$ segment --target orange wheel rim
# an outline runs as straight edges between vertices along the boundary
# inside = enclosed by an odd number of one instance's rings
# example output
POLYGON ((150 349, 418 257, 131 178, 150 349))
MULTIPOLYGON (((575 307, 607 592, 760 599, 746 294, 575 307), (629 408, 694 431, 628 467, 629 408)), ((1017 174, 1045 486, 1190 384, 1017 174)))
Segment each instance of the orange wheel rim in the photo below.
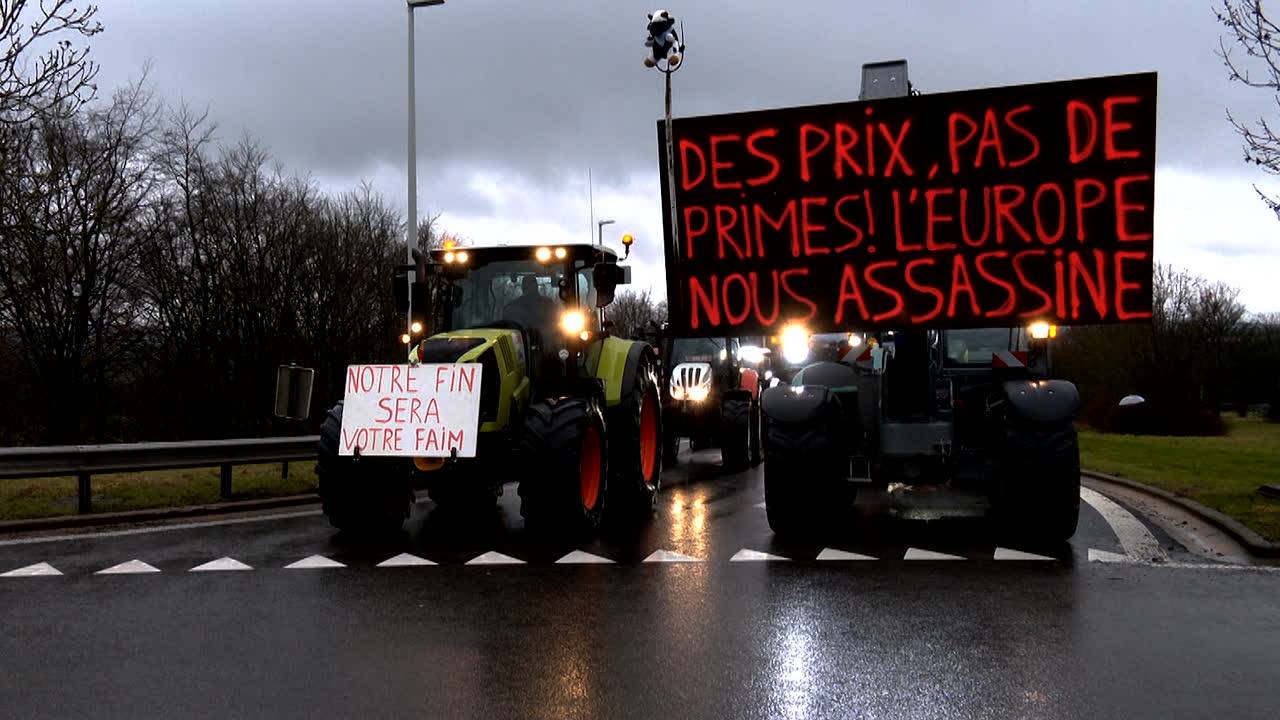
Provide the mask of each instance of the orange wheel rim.
POLYGON ((588 428, 582 440, 580 460, 580 491, 583 507, 589 510, 595 508, 599 499, 601 482, 601 446, 598 430, 593 426, 588 428))
POLYGON ((646 483, 651 482, 658 463, 659 442, 657 396, 654 390, 650 389, 643 397, 641 410, 639 436, 640 460, 643 476, 646 483))

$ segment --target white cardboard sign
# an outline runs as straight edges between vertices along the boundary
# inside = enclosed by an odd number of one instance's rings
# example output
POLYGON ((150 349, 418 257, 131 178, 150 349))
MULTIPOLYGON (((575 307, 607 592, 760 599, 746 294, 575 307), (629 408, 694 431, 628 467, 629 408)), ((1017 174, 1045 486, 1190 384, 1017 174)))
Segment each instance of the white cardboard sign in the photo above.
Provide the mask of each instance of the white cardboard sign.
POLYGON ((447 364, 391 365, 352 365, 347 368, 344 411, 339 446, 339 455, 354 455, 357 447, 362 456, 448 457, 455 448, 459 457, 475 457, 478 432, 482 366, 478 363, 452 363, 447 364))

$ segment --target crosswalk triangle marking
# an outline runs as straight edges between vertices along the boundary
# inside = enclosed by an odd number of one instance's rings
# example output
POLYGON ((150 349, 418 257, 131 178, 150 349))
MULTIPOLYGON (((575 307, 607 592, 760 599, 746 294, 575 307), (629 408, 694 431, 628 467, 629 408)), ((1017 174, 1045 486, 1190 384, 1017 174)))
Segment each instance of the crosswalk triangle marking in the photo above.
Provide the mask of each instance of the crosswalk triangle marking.
POLYGON ((344 564, 327 557, 315 554, 285 566, 285 569, 312 569, 335 568, 346 567, 344 564))
POLYGON ((1088 551, 1088 562, 1118 563, 1130 563, 1134 560, 1127 555, 1090 548, 1088 551))
POLYGON ((525 564, 525 561, 493 551, 489 551, 478 556, 466 562, 465 565, 497 565, 520 564, 525 564))
POLYGON ((427 559, 408 553, 401 553, 379 563, 375 567, 397 567, 420 566, 432 566, 437 564, 427 559))
POLYGON ((574 550, 557 560, 555 564, 614 564, 613 560, 579 550, 574 550))
POLYGON ((825 548, 817 555, 816 560, 823 561, 842 561, 847 560, 851 561, 872 560, 878 560, 875 557, 831 548, 825 548))
POLYGON ((59 576, 63 574, 47 562, 38 563, 19 568, 0 574, 0 577, 25 577, 48 576, 59 576))
POLYGON ((134 559, 99 571, 94 574, 98 575, 119 574, 157 573, 162 572, 157 568, 137 559, 134 559))
POLYGON ((996 547, 993 558, 995 560, 1018 560, 1041 561, 1050 561, 1055 560, 1055 558, 1047 556, 1000 547, 996 547))
POLYGON ((223 557, 191 568, 188 572, 223 571, 235 571, 252 570, 251 566, 230 557, 223 557))
POLYGON ((641 562, 701 562, 701 559, 680 553, 663 549, 655 550, 641 562))
POLYGON ((965 557, 933 551, 915 548, 908 548, 903 560, 965 560, 965 557))
POLYGON ((736 553, 730 558, 730 562, 772 561, 788 561, 791 559, 786 557, 759 551, 748 549, 742 549, 736 553))

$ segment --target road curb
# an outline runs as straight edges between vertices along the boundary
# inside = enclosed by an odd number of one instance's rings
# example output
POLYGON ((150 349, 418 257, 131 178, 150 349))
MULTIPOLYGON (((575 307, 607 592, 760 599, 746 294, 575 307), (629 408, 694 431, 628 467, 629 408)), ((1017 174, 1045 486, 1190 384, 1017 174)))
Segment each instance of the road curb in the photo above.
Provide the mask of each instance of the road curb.
POLYGON ((1154 496, 1176 505, 1218 528, 1241 544, 1253 555, 1259 557, 1280 557, 1280 542, 1270 541, 1233 518, 1199 503, 1166 490, 1148 485, 1125 478, 1089 470, 1082 470, 1081 474, 1085 477, 1122 486, 1143 493, 1154 496))
POLYGON ((0 522, 0 534, 16 534, 35 531, 62 530, 109 525, 129 524, 205 516, 213 516, 316 504, 321 500, 316 492, 297 495, 176 507, 166 507, 122 512, 85 514, 0 522))

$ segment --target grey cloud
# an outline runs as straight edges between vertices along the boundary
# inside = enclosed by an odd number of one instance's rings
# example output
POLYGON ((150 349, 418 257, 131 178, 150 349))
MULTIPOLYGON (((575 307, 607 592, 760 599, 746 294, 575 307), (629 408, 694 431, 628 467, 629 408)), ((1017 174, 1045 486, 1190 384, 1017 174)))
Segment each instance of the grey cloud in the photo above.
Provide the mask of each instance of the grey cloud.
MULTIPOLYGON (((1239 144, 1223 118, 1228 104, 1246 118, 1273 110, 1264 94, 1230 86, 1214 51, 1220 31, 1206 2, 900 2, 875 5, 839 0, 792 2, 692 0, 667 7, 686 22, 689 66, 676 76, 676 114, 699 114, 850 99, 856 95, 861 62, 894 57, 909 58, 913 82, 925 92, 1144 70, 1161 72, 1160 162, 1197 170, 1240 170, 1239 144)), ((654 10, 650 2, 449 0, 446 5, 417 11, 421 166, 450 169, 492 166, 544 183, 562 182, 591 166, 603 181, 653 169, 657 158, 655 123, 661 112, 661 75, 641 67, 644 13, 654 10)), ((154 79, 164 96, 209 106, 229 137, 250 130, 291 169, 335 177, 369 175, 379 164, 404 167, 405 81, 405 9, 400 1, 321 0, 188 2, 133 0, 105 4, 100 14, 107 31, 94 42, 108 85, 135 73, 147 56, 156 60, 154 79)), ((446 182, 446 201, 478 209, 484 204, 446 182)))

